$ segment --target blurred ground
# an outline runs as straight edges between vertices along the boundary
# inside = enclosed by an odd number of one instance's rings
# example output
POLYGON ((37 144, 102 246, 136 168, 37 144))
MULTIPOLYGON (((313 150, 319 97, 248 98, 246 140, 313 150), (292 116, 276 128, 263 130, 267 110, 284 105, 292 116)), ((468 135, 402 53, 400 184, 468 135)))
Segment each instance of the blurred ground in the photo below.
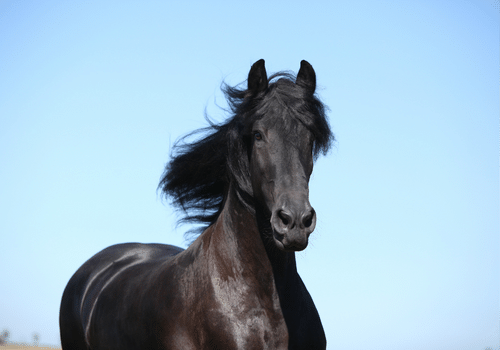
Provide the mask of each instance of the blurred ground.
POLYGON ((45 346, 22 345, 7 344, 9 345, 0 345, 0 350, 15 350, 19 349, 20 350, 24 349, 35 350, 45 350, 43 349, 50 350, 62 350, 59 348, 53 347, 45 345, 45 346))

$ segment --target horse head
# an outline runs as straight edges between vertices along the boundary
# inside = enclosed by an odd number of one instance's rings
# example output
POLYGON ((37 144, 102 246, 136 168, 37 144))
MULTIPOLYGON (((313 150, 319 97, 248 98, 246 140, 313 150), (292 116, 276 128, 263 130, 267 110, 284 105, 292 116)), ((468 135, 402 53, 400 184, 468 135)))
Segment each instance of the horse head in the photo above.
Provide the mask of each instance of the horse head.
POLYGON ((309 62, 303 61, 295 82, 283 78, 269 85, 263 60, 259 60, 252 66, 248 78, 248 90, 255 101, 255 114, 258 116, 251 125, 249 132, 249 169, 255 205, 261 209, 272 230, 272 239, 278 248, 285 251, 299 251, 305 249, 308 244, 308 238, 315 228, 316 222, 316 213, 309 201, 309 180, 312 172, 315 155, 318 147, 325 147, 317 143, 324 142, 322 133, 329 133, 329 129, 322 128, 317 121, 322 119, 315 112, 318 100, 314 96, 316 84, 315 72, 309 62))

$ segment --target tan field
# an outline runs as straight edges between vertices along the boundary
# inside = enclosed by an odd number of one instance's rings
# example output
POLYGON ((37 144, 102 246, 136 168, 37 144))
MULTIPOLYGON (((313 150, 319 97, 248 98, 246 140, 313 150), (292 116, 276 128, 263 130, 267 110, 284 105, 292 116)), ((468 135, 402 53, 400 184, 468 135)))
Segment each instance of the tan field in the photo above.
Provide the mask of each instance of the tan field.
POLYGON ((10 344, 6 345, 0 345, 0 350, 25 350, 23 349, 30 350, 61 350, 61 348, 47 346, 43 346, 23 345, 17 345, 10 344))

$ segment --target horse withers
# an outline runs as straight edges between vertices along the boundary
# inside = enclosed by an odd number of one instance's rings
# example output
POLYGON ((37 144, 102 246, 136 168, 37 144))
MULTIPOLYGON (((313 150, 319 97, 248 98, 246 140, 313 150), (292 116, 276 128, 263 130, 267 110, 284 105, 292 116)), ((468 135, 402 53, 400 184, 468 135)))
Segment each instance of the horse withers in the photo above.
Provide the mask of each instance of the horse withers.
POLYGON ((295 252, 305 249, 316 222, 316 214, 308 199, 308 184, 315 158, 328 150, 333 139, 326 117, 325 108, 315 94, 316 76, 311 64, 303 60, 296 78, 288 73, 277 73, 268 78, 263 60, 259 60, 251 67, 246 88, 222 86, 233 114, 222 124, 214 124, 200 131, 202 135, 194 141, 182 140, 175 145, 171 160, 167 165, 159 186, 165 195, 185 213, 183 221, 205 224, 203 231, 186 250, 171 245, 128 243, 111 246, 96 254, 81 266, 69 281, 62 298, 60 313, 61 344, 64 350, 119 349, 326 349, 326 339, 319 315, 311 297, 297 272, 295 252))

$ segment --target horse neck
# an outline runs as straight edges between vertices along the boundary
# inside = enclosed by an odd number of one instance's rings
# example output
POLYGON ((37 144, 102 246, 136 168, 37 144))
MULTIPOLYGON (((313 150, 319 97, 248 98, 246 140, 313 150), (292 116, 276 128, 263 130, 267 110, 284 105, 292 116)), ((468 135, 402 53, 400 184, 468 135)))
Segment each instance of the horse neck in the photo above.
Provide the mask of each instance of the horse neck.
POLYGON ((279 290, 296 281, 297 274, 295 256, 294 252, 284 252, 278 249, 273 242, 266 237, 263 232, 271 232, 269 218, 262 214, 258 207, 255 211, 249 210, 247 206, 243 205, 238 197, 234 189, 231 185, 224 206, 218 220, 213 226, 212 239, 220 243, 213 246, 218 248, 218 255, 228 253, 224 258, 226 262, 237 260, 236 265, 244 261, 243 268, 247 271, 253 271, 260 276, 268 275, 274 279, 274 283, 279 290), (224 252, 220 251, 220 246, 224 246, 224 252))

